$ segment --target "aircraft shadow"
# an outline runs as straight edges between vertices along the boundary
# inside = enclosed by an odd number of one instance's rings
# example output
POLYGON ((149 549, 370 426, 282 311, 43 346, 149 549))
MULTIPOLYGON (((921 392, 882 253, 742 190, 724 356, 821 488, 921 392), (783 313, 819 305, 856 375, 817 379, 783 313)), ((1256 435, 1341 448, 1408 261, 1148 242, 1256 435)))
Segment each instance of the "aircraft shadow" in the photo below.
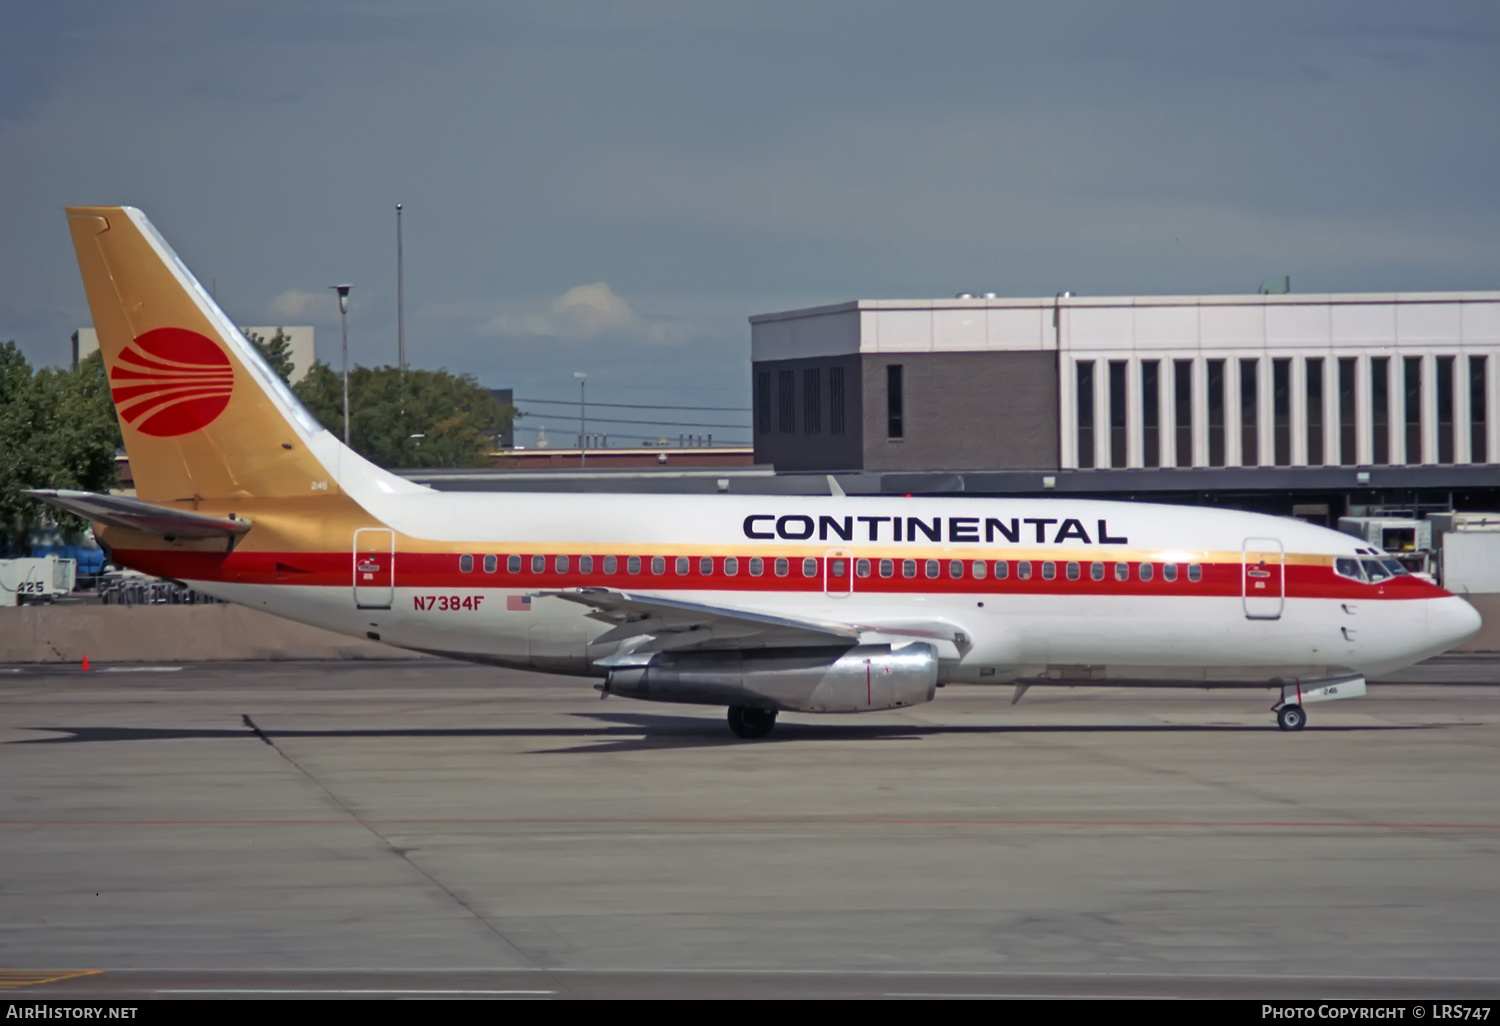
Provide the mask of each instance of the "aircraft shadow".
MULTIPOLYGON (((186 740, 254 740, 273 745, 278 740, 431 738, 436 739, 552 739, 563 743, 562 747, 540 749, 537 753, 620 752, 641 750, 777 744, 819 741, 850 742, 914 741, 951 736, 985 736, 1069 734, 1190 734, 1275 732, 1275 724, 999 724, 977 725, 829 724, 781 721, 770 736, 755 742, 734 738, 721 720, 665 714, 602 711, 570 714, 577 718, 595 721, 596 726, 512 727, 304 729, 253 727, 230 728, 98 727, 37 726, 22 729, 46 731, 55 736, 14 740, 8 745, 33 745, 186 740)), ((1326 732, 1382 732, 1463 726, 1457 723, 1432 723, 1413 725, 1356 725, 1308 726, 1308 730, 1326 732)))

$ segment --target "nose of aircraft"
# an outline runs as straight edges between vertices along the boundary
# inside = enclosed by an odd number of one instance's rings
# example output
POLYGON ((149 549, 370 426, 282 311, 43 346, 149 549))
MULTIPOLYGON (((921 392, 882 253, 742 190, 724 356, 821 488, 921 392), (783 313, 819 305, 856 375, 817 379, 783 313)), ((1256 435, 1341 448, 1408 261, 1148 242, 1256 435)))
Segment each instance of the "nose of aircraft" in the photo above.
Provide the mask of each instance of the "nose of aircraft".
POLYGON ((1461 597, 1450 596, 1430 601, 1428 612, 1428 637, 1434 647, 1449 648, 1473 636, 1481 627, 1482 619, 1477 610, 1461 597))

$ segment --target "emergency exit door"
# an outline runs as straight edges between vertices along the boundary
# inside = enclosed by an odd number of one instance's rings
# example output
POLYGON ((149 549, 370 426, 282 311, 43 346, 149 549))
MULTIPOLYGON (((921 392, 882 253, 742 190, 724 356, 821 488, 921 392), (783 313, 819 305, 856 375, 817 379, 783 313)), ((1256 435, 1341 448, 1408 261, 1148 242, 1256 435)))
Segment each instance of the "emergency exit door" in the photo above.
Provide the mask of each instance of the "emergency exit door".
POLYGON ((366 529, 355 531, 353 547, 353 590, 356 607, 362 609, 388 609, 392 606, 394 587, 394 533, 390 529, 366 529))
POLYGON ((853 590, 854 562, 851 552, 843 550, 829 550, 823 559, 825 594, 830 597, 841 598, 848 597, 853 590))
POLYGON ((1267 538, 1246 538, 1242 552, 1242 591, 1244 612, 1248 619, 1280 619, 1284 604, 1285 585, 1284 549, 1279 539, 1267 538))

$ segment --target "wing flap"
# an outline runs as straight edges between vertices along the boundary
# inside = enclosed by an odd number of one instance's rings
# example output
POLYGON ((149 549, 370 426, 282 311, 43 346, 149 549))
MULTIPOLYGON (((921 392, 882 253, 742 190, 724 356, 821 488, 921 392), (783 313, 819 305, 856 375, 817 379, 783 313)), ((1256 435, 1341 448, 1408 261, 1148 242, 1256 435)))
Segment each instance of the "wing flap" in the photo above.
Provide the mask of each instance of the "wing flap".
POLYGON ((538 594, 591 607, 591 618, 615 625, 594 641, 598 644, 617 643, 648 636, 656 639, 653 649, 691 647, 704 644, 850 645, 858 643, 862 633, 857 627, 780 616, 753 611, 592 587, 573 591, 546 591, 538 594))

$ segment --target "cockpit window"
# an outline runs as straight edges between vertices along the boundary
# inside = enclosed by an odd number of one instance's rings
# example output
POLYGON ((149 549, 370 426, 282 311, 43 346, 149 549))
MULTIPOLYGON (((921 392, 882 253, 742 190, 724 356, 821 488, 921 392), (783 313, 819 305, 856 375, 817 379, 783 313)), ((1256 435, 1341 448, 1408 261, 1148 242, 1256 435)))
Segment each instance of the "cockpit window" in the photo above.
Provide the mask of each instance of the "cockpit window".
POLYGON ((1363 581, 1364 577, 1360 568, 1360 561, 1354 558, 1340 557, 1335 560, 1334 568, 1337 575, 1358 581, 1363 581))
POLYGON ((1371 583, 1376 583, 1387 579, 1393 575, 1385 567, 1384 560, 1368 558, 1362 561, 1363 566, 1366 576, 1371 583))
POLYGON ((1409 572, 1398 560, 1390 558, 1384 558, 1379 562, 1394 576, 1407 575, 1409 572))

